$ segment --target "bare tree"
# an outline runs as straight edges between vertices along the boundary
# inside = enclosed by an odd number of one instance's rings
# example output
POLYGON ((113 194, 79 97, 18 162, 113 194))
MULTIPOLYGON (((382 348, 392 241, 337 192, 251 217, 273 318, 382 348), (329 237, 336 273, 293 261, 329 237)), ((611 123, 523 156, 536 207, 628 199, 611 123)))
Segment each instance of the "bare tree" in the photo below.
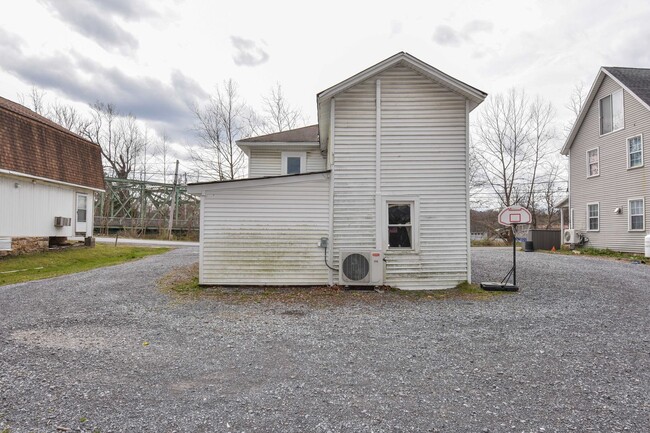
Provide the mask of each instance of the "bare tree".
POLYGON ((236 141, 250 136, 252 131, 250 116, 251 111, 239 96, 236 83, 231 79, 224 82, 204 106, 195 106, 194 111, 197 121, 195 128, 196 133, 201 140, 202 147, 190 149, 190 155, 197 169, 205 173, 210 177, 217 180, 229 180, 242 176, 246 161, 243 152, 236 145, 236 141))
POLYGON ((555 160, 546 161, 544 169, 545 174, 540 189, 540 200, 544 205, 544 211, 547 217, 545 228, 549 229, 553 223, 554 217, 557 213, 556 204, 559 196, 563 191, 560 185, 562 181, 561 176, 561 164, 556 158, 555 160))
POLYGON ((575 85, 571 93, 568 103, 564 106, 572 112, 572 118, 568 121, 564 128, 565 134, 567 136, 569 135, 573 126, 579 115, 586 100, 588 90, 585 85, 584 81, 581 81, 575 85))
POLYGON ((127 179, 135 170, 137 161, 144 144, 143 134, 133 115, 121 115, 112 104, 97 102, 91 106, 92 111, 89 125, 83 134, 91 141, 99 145, 107 168, 116 178, 127 179))
POLYGON ((531 101, 523 91, 513 89, 504 95, 496 95, 487 102, 480 113, 476 131, 473 152, 479 174, 474 176, 482 177, 485 187, 495 196, 499 208, 519 204, 528 208, 535 216, 540 197, 538 193, 541 183, 544 182, 546 162, 556 150, 556 136, 553 126, 555 112, 551 104, 540 98, 531 101))
POLYGON ((294 108, 290 106, 283 93, 281 83, 276 83, 270 90, 268 95, 263 98, 264 107, 262 112, 264 113, 262 126, 262 132, 266 133, 281 132, 287 130, 293 129, 304 123, 304 117, 299 109, 294 108))
POLYGON ((171 157, 170 141, 168 135, 164 132, 163 132, 156 146, 155 153, 157 157, 158 162, 161 166, 161 170, 163 178, 163 183, 167 183, 167 168, 169 161, 171 157))
POLYGON ((48 118, 76 134, 83 135, 90 125, 90 120, 85 117, 71 105, 64 104, 57 100, 49 105, 48 118))
POLYGON ((47 108, 45 102, 45 91, 35 86, 32 86, 28 94, 18 94, 18 99, 21 104, 28 107, 38 114, 45 116, 47 115, 47 108))

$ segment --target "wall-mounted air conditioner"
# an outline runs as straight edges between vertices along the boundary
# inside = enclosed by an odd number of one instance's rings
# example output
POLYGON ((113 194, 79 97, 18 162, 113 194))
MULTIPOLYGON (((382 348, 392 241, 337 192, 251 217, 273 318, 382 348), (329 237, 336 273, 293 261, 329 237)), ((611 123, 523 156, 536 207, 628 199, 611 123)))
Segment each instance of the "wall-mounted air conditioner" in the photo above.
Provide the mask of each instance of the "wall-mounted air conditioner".
POLYGON ((578 244, 582 241, 582 237, 579 232, 574 229, 566 229, 564 232, 563 237, 565 245, 566 244, 578 244))
POLYGON ((383 253, 379 251, 341 251, 340 255, 339 272, 339 282, 344 285, 361 286, 378 286, 383 285, 384 267, 383 253))
POLYGON ((54 226, 56 227, 60 227, 71 226, 71 218, 57 216, 59 217, 54 217, 54 226))

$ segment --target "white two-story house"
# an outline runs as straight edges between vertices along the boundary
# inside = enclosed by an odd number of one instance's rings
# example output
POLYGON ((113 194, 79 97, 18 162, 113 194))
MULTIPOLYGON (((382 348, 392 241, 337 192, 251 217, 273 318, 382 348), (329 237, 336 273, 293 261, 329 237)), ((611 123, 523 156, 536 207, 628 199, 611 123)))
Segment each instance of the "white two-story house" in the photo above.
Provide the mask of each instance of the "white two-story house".
POLYGON ((249 173, 246 179, 188 185, 189 192, 201 195, 200 283, 206 285, 388 285, 403 289, 431 289, 448 288, 471 278, 468 175, 468 115, 488 95, 403 52, 395 55, 317 94, 318 125, 238 141, 249 159, 249 173))
MULTIPOLYGON (((650 135, 650 69, 611 67, 602 67, 587 97, 586 101, 562 150, 562 154, 569 156, 570 167, 569 186, 569 229, 574 232, 574 243, 596 248, 608 248, 612 250, 643 253, 649 212, 647 202, 650 197, 650 167, 646 162, 645 141, 650 135)), ((565 242, 573 236, 565 233, 565 242)))

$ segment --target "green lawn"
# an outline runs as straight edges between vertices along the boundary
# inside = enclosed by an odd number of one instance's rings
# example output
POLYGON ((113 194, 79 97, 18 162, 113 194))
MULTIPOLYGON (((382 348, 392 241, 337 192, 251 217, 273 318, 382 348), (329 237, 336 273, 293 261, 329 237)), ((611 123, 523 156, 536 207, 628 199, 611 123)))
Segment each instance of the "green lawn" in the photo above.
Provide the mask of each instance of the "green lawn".
POLYGON ((119 264, 151 255, 159 254, 169 251, 169 248, 157 248, 130 246, 99 245, 93 248, 72 248, 64 250, 10 257, 0 258, 0 285, 10 284, 41 279, 89 270, 95 268, 119 264))

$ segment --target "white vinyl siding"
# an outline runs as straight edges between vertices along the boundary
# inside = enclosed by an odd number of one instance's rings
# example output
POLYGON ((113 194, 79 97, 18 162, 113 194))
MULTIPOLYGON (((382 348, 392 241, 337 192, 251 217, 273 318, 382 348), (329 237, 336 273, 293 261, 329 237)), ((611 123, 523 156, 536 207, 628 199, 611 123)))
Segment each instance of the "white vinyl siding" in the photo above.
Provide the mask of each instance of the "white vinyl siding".
POLYGON ((329 228, 329 180, 327 174, 314 174, 280 179, 291 182, 275 183, 256 181, 242 181, 224 188, 207 186, 202 197, 202 234, 200 272, 200 284, 229 285, 327 285, 328 270, 324 263, 324 251, 316 245, 321 237, 327 237, 329 228))
POLYGON ((600 207, 599 203, 587 203, 587 220, 588 224, 587 227, 587 231, 599 231, 600 227, 600 207))
MULTIPOLYGON (((255 177, 278 176, 283 174, 283 163, 282 156, 283 150, 277 149, 267 149, 251 148, 248 163, 249 168, 248 177, 255 177)), ((326 170, 325 164, 326 160, 321 154, 319 149, 315 148, 311 149, 296 150, 301 153, 304 153, 306 159, 304 164, 305 168, 304 172, 317 172, 326 170)), ((286 152, 295 152, 293 150, 286 152)))
POLYGON ((389 249, 385 251, 386 263, 385 284, 404 289, 430 289, 449 288, 469 278, 468 245, 468 222, 466 188, 466 99, 404 66, 396 66, 355 86, 336 97, 334 123, 334 164, 333 168, 334 200, 334 263, 338 264, 338 252, 342 249, 370 250, 387 242, 375 237, 388 235, 380 212, 376 212, 376 199, 382 207, 385 200, 409 200, 416 196, 420 206, 415 206, 419 220, 418 249, 403 251, 389 249), (380 194, 376 195, 377 133, 380 137, 380 194), (376 103, 377 79, 381 81, 380 131, 377 131, 377 116, 376 103))
POLYGON ((93 191, 72 188, 52 183, 43 182, 17 176, 0 175, 0 196, 2 200, 0 215, 0 236, 21 237, 45 237, 54 236, 67 237, 74 236, 74 222, 76 218, 76 192, 86 193, 88 202, 86 214, 86 225, 85 236, 92 236, 93 230, 93 191), (58 216, 72 219, 72 226, 54 227, 54 219, 58 216))
MULTIPOLYGON (((643 253, 645 232, 640 231, 629 231, 628 198, 648 197, 648 179, 650 179, 650 164, 628 170, 628 153, 626 147, 626 139, 640 135, 644 138, 650 134, 650 111, 628 92, 624 90, 625 129, 602 136, 599 129, 599 101, 602 97, 610 95, 620 89, 620 85, 610 78, 606 76, 599 88, 595 89, 596 94, 592 104, 587 108, 584 119, 577 132, 570 150, 570 195, 571 207, 576 209, 572 227, 583 232, 588 229, 586 207, 587 203, 600 202, 599 231, 589 233, 587 246, 595 248, 607 248, 618 251, 643 253), (586 176, 587 150, 599 147, 599 176, 590 178, 586 176), (617 214, 612 211, 618 207, 624 211, 617 214)), ((644 220, 648 222, 650 206, 646 206, 644 220)), ((646 155, 645 138, 642 143, 646 155)))
POLYGON ((645 202, 644 198, 640 198, 636 199, 632 199, 628 200, 629 220, 629 226, 628 230, 633 231, 645 231, 645 202))
POLYGON ((643 156, 643 135, 636 135, 638 136, 631 137, 626 140, 627 147, 628 163, 628 168, 638 168, 643 167, 644 163, 643 156))
POLYGON ((600 133, 603 135, 620 130, 624 128, 624 111, 623 90, 619 89, 611 94, 604 97, 599 100, 600 114, 600 133))

